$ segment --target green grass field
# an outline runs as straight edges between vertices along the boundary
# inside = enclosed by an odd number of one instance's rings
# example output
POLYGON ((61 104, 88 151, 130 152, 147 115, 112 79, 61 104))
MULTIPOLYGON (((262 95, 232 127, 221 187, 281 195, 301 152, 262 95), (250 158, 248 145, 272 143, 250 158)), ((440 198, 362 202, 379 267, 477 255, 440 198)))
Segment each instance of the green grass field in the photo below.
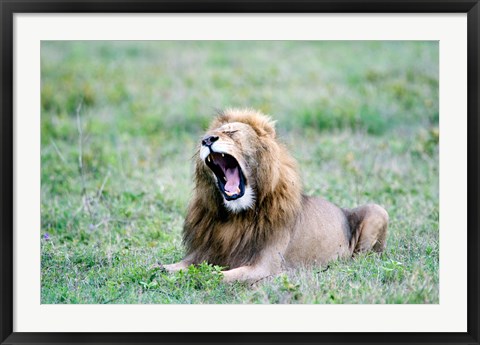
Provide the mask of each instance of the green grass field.
POLYGON ((41 160, 41 303, 439 303, 439 275, 438 54, 438 42, 312 42, 288 41, 264 42, 242 41, 220 42, 43 42, 41 49, 41 160), (217 272, 219 268, 203 264, 172 276, 150 268, 156 262, 169 263, 182 259, 181 228, 193 184, 192 177, 194 148, 216 110, 228 107, 253 107, 271 115, 277 120, 277 132, 299 163, 306 194, 321 196, 345 208, 368 202, 380 203, 391 214, 387 249, 382 255, 364 254, 350 260, 333 262, 328 268, 301 268, 261 282, 253 287, 241 283, 223 284, 217 272))

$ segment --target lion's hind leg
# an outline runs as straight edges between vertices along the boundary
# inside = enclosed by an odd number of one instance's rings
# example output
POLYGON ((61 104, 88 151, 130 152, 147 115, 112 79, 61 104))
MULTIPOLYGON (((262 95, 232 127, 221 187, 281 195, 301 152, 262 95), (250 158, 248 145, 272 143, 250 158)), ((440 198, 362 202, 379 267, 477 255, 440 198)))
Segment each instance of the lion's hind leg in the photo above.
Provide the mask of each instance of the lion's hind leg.
POLYGON ((345 210, 350 225, 351 235, 350 245, 353 249, 353 253, 369 251, 382 252, 386 246, 387 231, 389 218, 386 210, 380 206, 375 204, 368 204, 349 210, 345 210))

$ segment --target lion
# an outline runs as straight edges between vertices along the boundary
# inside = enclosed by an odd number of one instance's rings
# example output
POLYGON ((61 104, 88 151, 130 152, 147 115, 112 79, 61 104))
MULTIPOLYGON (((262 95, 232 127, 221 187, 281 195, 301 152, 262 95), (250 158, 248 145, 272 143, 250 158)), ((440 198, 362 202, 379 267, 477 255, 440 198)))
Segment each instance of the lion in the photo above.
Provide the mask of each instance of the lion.
POLYGON ((222 271, 224 282, 240 281, 254 282, 279 273, 286 269, 308 265, 323 266, 334 259, 350 257, 359 252, 370 251, 381 252, 385 249, 388 223, 388 212, 378 204, 368 204, 352 209, 341 208, 321 198, 303 195, 301 182, 296 163, 285 147, 277 140, 274 123, 270 117, 252 109, 230 109, 221 113, 214 119, 205 135, 200 141, 195 157, 194 189, 183 227, 183 242, 187 253, 181 262, 162 266, 169 272, 185 269, 190 265, 206 262, 228 268, 222 271))

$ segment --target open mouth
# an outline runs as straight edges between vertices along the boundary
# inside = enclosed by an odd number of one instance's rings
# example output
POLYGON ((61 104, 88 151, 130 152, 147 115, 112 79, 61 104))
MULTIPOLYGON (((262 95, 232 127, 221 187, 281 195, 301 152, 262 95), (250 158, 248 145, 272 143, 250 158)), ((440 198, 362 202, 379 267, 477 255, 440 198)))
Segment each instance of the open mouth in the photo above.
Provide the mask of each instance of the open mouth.
POLYGON ((204 161, 217 177, 218 186, 224 197, 227 201, 239 199, 245 194, 245 177, 236 159, 232 156, 228 154, 222 153, 211 152, 204 161))

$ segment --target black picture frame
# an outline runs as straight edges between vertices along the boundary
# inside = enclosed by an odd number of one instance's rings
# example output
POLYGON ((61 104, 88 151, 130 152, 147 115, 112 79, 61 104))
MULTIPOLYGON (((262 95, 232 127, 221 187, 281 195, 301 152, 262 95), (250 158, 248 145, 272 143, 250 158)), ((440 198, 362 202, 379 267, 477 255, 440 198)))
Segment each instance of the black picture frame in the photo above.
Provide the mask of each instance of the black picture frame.
POLYGON ((0 163, 1 168, 0 191, 0 337, 1 344, 45 344, 49 343, 80 344, 102 344, 111 343, 132 344, 245 343, 259 344, 268 343, 333 343, 338 344, 355 343, 438 344, 479 344, 479 226, 479 138, 480 131, 479 122, 480 75, 479 60, 480 5, 478 0, 410 0, 397 1, 373 0, 365 1, 343 0, 308 0, 292 1, 270 0, 235 0, 222 2, 214 0, 185 1, 175 0, 110 1, 80 0, 75 1, 57 0, 10 1, 0 0, 1 29, 2 35, 0 44, 1 72, 0 163), (95 13, 105 13, 226 13, 230 12, 243 13, 251 12, 264 13, 413 13, 467 13, 468 43, 468 231, 468 299, 467 332, 463 333, 25 333, 13 332, 13 202, 14 198, 13 183, 15 176, 13 165, 14 156, 13 135, 13 17, 15 13, 95 13))

